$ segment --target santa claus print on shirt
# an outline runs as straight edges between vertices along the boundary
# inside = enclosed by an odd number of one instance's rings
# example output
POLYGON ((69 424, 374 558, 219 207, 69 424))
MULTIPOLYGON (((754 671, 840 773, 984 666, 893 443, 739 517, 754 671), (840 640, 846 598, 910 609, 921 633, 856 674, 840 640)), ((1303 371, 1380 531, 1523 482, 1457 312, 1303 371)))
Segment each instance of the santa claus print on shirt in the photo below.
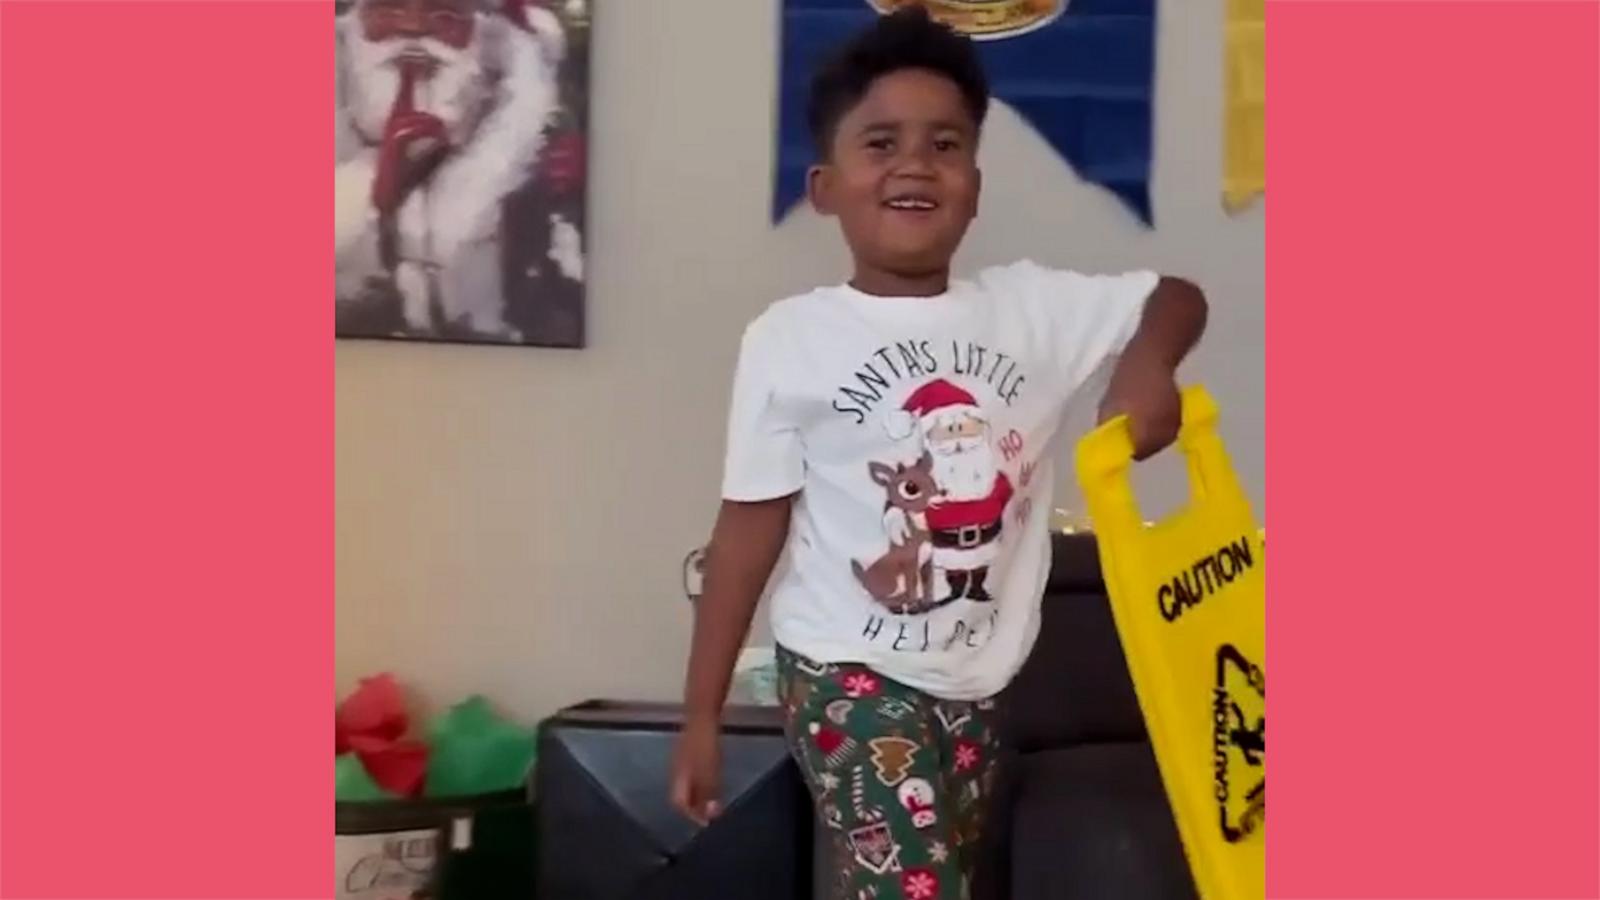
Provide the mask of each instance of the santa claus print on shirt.
POLYGON ((988 568, 997 555, 1007 505, 1014 493, 1012 482, 1002 468, 993 440, 991 423, 971 393, 942 377, 922 383, 906 398, 899 412, 885 419, 891 438, 916 437, 931 464, 935 493, 918 522, 911 519, 900 508, 892 507, 885 513, 885 527, 893 544, 916 534, 919 527, 925 532, 932 568, 943 572, 949 591, 932 604, 937 607, 965 598, 982 604, 993 599, 986 586, 988 568))
POLYGON ((588 13, 585 0, 339 0, 336 9, 335 277, 337 334, 346 337, 391 337, 578 346, 582 343, 583 146, 586 114, 588 13))

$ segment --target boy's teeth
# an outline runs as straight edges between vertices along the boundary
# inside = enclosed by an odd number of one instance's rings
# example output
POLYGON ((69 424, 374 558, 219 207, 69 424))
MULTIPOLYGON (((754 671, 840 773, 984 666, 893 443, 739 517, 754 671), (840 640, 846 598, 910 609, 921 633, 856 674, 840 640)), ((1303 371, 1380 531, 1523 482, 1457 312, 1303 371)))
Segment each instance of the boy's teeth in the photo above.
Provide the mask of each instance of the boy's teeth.
POLYGON ((891 208, 901 209, 928 210, 934 209, 936 205, 932 201, 916 199, 893 199, 887 202, 891 208))

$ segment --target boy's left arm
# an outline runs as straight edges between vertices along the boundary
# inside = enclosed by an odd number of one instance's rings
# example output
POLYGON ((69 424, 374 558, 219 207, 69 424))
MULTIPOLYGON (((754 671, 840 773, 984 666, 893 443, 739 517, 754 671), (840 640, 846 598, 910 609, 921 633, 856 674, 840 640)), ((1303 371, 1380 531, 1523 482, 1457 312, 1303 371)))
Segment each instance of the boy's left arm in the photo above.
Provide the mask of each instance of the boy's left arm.
POLYGON ((1184 279, 1163 276, 1145 302, 1137 331, 1124 349, 1110 379, 1099 410, 1099 421, 1103 423, 1119 415, 1127 415, 1137 460, 1145 459, 1168 446, 1176 439, 1182 421, 1180 395, 1176 377, 1177 368, 1198 341, 1205 328, 1209 308, 1204 294, 1196 285, 1184 279))

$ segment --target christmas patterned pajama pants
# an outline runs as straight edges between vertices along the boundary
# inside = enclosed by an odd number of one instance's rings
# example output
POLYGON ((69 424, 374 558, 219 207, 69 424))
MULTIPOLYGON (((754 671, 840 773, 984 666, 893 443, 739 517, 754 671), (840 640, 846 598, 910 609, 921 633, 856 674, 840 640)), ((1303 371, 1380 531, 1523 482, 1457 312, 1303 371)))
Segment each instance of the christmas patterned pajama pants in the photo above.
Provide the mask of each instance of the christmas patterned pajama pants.
POLYGON ((997 724, 994 701, 961 702, 941 700, 891 680, 861 665, 816 663, 779 648, 779 689, 790 747, 806 779, 819 816, 833 842, 837 900, 966 900, 998 760, 997 724))

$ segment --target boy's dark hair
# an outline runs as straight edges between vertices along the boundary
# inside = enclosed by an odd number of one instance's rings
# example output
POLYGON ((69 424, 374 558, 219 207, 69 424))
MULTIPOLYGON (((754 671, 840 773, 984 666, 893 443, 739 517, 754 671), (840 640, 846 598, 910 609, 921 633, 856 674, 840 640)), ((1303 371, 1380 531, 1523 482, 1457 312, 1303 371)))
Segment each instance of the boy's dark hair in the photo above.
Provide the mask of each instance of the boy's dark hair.
POLYGON ((874 24, 850 40, 819 68, 812 79, 807 112, 809 129, 818 155, 828 159, 839 121, 863 98, 877 79, 904 69, 926 69, 951 80, 961 92, 975 127, 981 130, 989 102, 988 82, 972 42, 931 18, 925 8, 914 5, 878 18, 874 24))

